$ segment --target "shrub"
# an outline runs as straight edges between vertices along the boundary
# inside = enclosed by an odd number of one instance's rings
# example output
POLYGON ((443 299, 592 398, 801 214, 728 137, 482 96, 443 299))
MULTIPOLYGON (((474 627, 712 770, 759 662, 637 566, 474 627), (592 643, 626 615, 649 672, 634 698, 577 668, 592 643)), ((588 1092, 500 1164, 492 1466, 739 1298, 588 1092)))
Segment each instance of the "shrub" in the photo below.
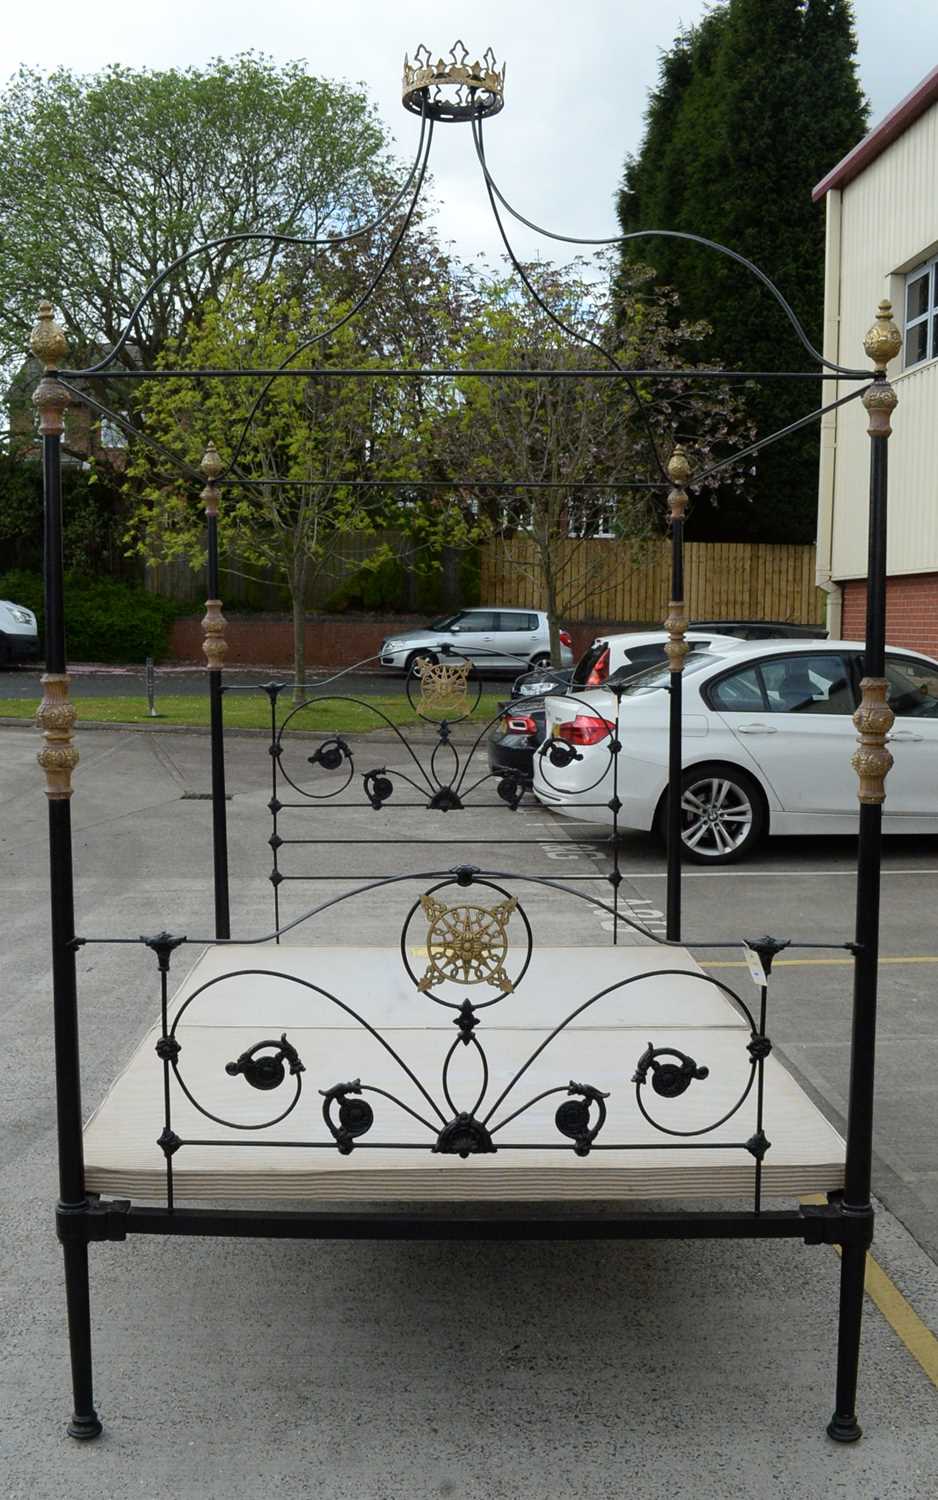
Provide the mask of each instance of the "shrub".
MULTIPOLYGON (((171 622, 180 610, 176 603, 146 590, 142 586, 104 578, 94 579, 70 573, 65 580, 66 648, 70 660, 141 663, 148 655, 158 659, 166 653, 171 622)), ((44 604, 42 580, 37 574, 16 570, 0 576, 0 595, 35 611, 41 638, 44 628, 44 604)))

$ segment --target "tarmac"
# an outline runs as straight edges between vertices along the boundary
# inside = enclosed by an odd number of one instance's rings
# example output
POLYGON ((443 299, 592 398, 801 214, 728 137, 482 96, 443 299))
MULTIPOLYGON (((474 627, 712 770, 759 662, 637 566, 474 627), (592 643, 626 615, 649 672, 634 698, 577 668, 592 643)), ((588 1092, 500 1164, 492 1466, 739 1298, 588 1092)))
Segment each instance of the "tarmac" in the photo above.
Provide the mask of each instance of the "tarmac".
MULTIPOLYGON (((326 1500, 546 1500, 573 1493, 655 1500, 668 1495, 924 1500, 938 1492, 938 1167, 934 1124, 938 1099, 938 958, 934 919, 938 840, 891 841, 884 866, 881 998, 875 1188, 881 1203, 873 1252, 883 1277, 865 1315, 859 1407, 865 1438, 850 1449, 832 1445, 823 1431, 832 1408, 839 1261, 834 1250, 786 1242, 682 1242, 501 1245, 135 1239, 92 1247, 92 1307, 101 1440, 80 1446, 63 1433, 70 1404, 61 1261, 51 1222, 56 1191, 45 797, 35 759, 37 736, 29 726, 0 728, 0 849, 5 877, 0 999, 5 1025, 0 1091, 3 1389, 0 1496, 18 1500, 127 1496, 203 1500, 321 1495, 326 1500)), ((205 734, 79 732, 80 760, 72 803, 80 934, 209 933, 213 929, 208 745, 205 734)), ((446 814, 445 835, 467 841, 448 851, 404 841, 440 835, 440 816, 391 806, 380 811, 344 805, 331 835, 368 841, 330 850, 331 872, 344 879, 405 867, 422 874, 463 861, 492 867, 491 837, 499 840, 499 868, 587 877, 580 888, 605 896, 609 851, 597 834, 536 808, 484 807, 464 826, 446 814)), ((727 934, 727 948, 705 955, 712 964, 741 964, 733 937, 764 932, 841 943, 853 929, 852 842, 802 839, 771 842, 736 872, 687 872, 684 913, 689 944, 727 934)), ((834 951, 778 965, 771 987, 770 1031, 777 1049, 836 1123, 843 1123, 851 972, 834 951)), ((79 958, 85 1112, 94 1107, 156 1013, 158 994, 153 956, 138 946, 88 945, 79 958)), ((269 757, 262 738, 228 743, 233 932, 242 936, 271 929, 269 757)), ((299 930, 304 942, 390 942, 400 923, 399 899, 338 906, 299 930)), ((525 899, 534 926, 556 943, 595 943, 607 919, 600 909, 541 888, 525 899)), ((624 897, 636 919, 661 924, 663 861, 652 839, 629 837, 623 846, 624 897)), ((281 886, 283 916, 297 915, 336 889, 333 879, 296 879, 281 886)), ((322 855, 282 850, 294 875, 323 875, 322 855)), ((371 738, 366 755, 389 765, 400 752, 371 738)))

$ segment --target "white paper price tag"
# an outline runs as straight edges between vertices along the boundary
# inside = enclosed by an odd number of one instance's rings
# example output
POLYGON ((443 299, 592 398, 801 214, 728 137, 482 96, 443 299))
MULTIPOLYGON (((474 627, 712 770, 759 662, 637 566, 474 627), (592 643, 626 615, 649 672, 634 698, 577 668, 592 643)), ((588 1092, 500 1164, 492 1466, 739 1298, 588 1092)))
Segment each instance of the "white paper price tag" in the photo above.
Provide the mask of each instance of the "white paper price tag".
POLYGON ((744 957, 754 984, 761 990, 767 983, 767 977, 759 955, 750 947, 745 942, 742 946, 744 957))

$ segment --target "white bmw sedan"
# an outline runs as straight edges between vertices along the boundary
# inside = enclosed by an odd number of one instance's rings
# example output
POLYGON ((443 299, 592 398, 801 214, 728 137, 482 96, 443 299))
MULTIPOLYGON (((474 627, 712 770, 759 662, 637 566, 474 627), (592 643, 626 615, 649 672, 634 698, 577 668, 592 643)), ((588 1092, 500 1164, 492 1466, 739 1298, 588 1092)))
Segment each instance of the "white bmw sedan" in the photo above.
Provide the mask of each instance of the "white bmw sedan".
MULTIPOLYGON (((738 642, 735 649, 691 653, 684 664, 682 820, 685 851, 690 860, 716 865, 746 857, 763 834, 855 833, 858 826, 857 777, 850 764, 857 737, 852 721, 863 673, 863 643, 828 640, 804 642, 738 642)), ((548 736, 534 756, 534 791, 545 806, 571 818, 610 824, 617 801, 619 827, 664 832, 668 757, 669 673, 659 666, 632 678, 615 693, 603 688, 545 700, 548 736)), ((886 657, 889 702, 897 718, 888 740, 896 763, 888 778, 883 827, 886 833, 938 833, 938 663, 914 652, 888 646, 886 657)))

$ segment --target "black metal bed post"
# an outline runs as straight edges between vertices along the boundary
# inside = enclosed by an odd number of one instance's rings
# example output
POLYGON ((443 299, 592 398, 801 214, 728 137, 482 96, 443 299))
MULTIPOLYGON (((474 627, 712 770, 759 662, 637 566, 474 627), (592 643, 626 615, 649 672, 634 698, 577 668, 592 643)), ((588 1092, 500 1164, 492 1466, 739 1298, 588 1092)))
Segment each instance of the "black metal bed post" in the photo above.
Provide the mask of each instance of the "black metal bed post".
POLYGON ((827 1430, 833 1440, 852 1443, 862 1435, 855 1411, 867 1246, 872 1241, 871 1171, 878 964, 882 805, 892 757, 884 742, 895 717, 887 702, 885 668, 886 539, 887 525, 887 448, 896 396, 886 377, 886 365, 898 352, 902 342, 888 300, 879 304, 876 322, 865 338, 864 347, 875 366, 874 381, 861 398, 868 412, 871 444, 869 532, 865 652, 861 703, 854 716, 860 742, 851 762, 858 775, 860 803, 855 931, 853 1012, 843 1215, 867 1221, 863 1244, 845 1244, 842 1251, 836 1401, 835 1410, 827 1430))
POLYGON ((61 465, 61 439, 69 393, 54 377, 67 348, 64 332, 54 323, 51 305, 43 301, 31 339, 31 351, 44 365, 44 374, 33 395, 41 432, 44 505, 44 574, 46 671, 42 679, 44 695, 36 716, 45 742, 37 757, 45 773, 48 806, 54 1033, 59 1180, 56 1223, 63 1249, 74 1408, 67 1430, 77 1439, 97 1438, 102 1428, 93 1403, 87 1220, 89 1205, 85 1189, 78 1026, 72 849, 70 811, 71 777, 80 756, 71 739, 77 711, 69 701, 69 679, 66 668, 63 586, 61 465))
POLYGON ((219 596, 218 513, 219 496, 218 479, 224 468, 214 443, 208 443, 200 467, 208 482, 200 494, 205 506, 207 522, 208 597, 202 623, 204 632, 203 650, 207 660, 210 702, 210 717, 215 937, 230 938, 230 920, 225 761, 224 746, 222 669, 227 649, 225 634, 226 625, 219 596))
POLYGON ((668 783, 666 840, 667 862, 666 933, 668 941, 681 941, 682 808, 682 688, 684 659, 687 654, 683 564, 683 534, 690 469, 685 451, 678 445, 667 466, 673 486, 669 493, 671 540, 671 594, 668 617, 665 622, 669 637, 665 648, 670 670, 668 783))

